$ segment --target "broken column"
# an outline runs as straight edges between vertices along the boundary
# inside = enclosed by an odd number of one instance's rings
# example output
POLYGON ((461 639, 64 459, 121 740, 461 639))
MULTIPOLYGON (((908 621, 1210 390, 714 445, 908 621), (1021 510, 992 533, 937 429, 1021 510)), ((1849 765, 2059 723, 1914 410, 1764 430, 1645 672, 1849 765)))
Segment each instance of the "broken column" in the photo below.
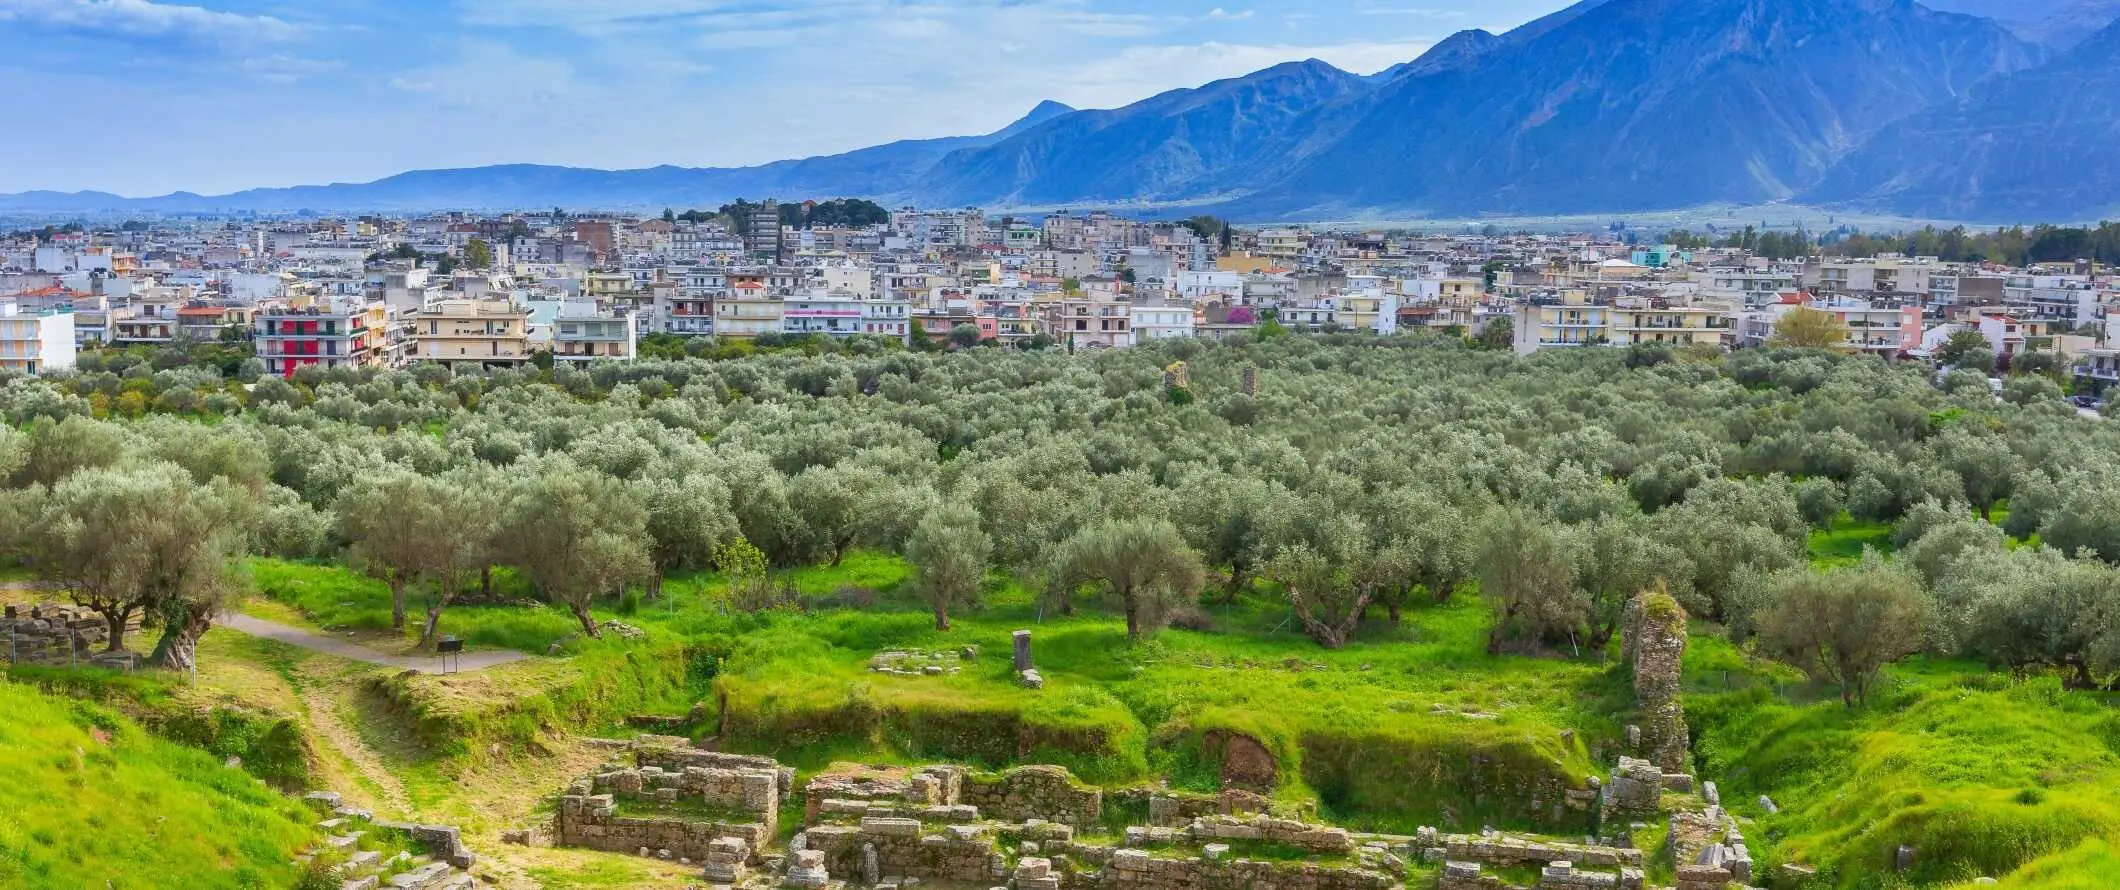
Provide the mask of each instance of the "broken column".
POLYGON ((1059 875, 1052 872, 1050 860, 1037 857, 1025 857, 1020 860, 1015 874, 1017 890, 1059 890, 1060 882, 1059 875))
POLYGON ((881 879, 880 859, 874 844, 864 843, 861 852, 861 877, 863 885, 872 886, 877 884, 881 879))
POLYGON ((825 886, 830 880, 826 869, 824 850, 806 849, 791 853, 790 866, 782 883, 787 886, 816 890, 825 886))
POLYGON ((1033 665, 1031 647, 1031 634, 1029 630, 1018 630, 1013 633, 1014 657, 1013 666, 1021 683, 1027 687, 1035 689, 1042 688, 1042 677, 1033 665))
POLYGON ((1625 627, 1624 656, 1632 663, 1637 706, 1642 718, 1640 738, 1636 753, 1669 774, 1688 774, 1689 740, 1680 697, 1680 671, 1687 640, 1686 613, 1670 595, 1661 589, 1643 593, 1630 602, 1625 627))
POLYGON ((742 839, 730 837, 721 837, 710 842, 703 875, 708 882, 716 884, 735 884, 742 880, 746 872, 745 862, 749 857, 748 847, 742 839))

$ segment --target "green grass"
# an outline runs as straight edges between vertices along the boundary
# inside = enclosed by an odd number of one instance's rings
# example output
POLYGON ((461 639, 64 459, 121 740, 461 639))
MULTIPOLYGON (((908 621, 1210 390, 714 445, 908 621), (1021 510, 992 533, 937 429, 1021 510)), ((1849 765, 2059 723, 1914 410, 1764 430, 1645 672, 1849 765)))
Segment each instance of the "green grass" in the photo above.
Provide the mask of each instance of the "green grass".
POLYGON ((2009 874, 2030 862, 2106 837, 2119 828, 2120 720, 2100 697, 2064 692, 2053 677, 2018 683, 1961 663, 1915 660, 1891 672, 1892 686, 1866 709, 1846 710, 1827 692, 1814 701, 1804 689, 1780 697, 1764 686, 1688 699, 1705 773, 1721 780, 1726 806, 1760 820, 1768 866, 1791 860, 1819 867, 1823 886, 1858 888, 1893 886, 1898 879, 1925 886, 2009 874), (1918 850, 1918 866, 1908 875, 1888 874, 1889 853, 1902 843, 1918 850), (1769 817, 1755 802, 1761 793, 1773 797, 1782 811, 1769 817))
MULTIPOLYGON (((802 604, 751 616, 729 612, 713 574, 669 579, 664 601, 597 613, 643 627, 659 647, 686 647, 700 663, 690 675, 715 674, 712 703, 734 749, 758 751, 811 771, 837 760, 913 763, 946 760, 993 768, 1028 762, 1061 763, 1092 782, 1125 783, 1169 776, 1178 787, 1209 791, 1219 785, 1219 765, 1208 757, 1209 734, 1234 731, 1260 740, 1279 760, 1284 800, 1319 800, 1329 814, 1357 827, 1409 831, 1418 824, 1534 826, 1543 821, 1525 806, 1539 783, 1577 785, 1594 770, 1583 734, 1615 739, 1628 697, 1624 681, 1602 661, 1485 656, 1487 614, 1477 597, 1408 611, 1402 626, 1372 621, 1346 650, 1324 651, 1294 629, 1285 603, 1262 595, 1211 608, 1215 632, 1173 631, 1130 645, 1118 616, 1087 602, 1072 616, 1043 614, 1032 592, 1002 578, 990 580, 986 608, 952 616, 953 630, 936 632, 924 607, 903 590, 909 568, 895 556, 857 551, 839 567, 808 567, 775 575, 798 591, 802 604), (867 671, 869 657, 886 648, 952 648, 978 644, 981 656, 953 676, 891 677, 867 671), (1010 667, 1010 633, 1031 628, 1044 690, 1020 688, 1010 667), (837 607, 850 598, 871 602, 860 610, 837 607)), ((683 713, 687 685, 639 657, 612 654, 607 643, 574 642, 548 667, 522 666, 462 679, 394 678, 378 682, 384 694, 441 752, 475 756, 496 738, 509 750, 533 750, 539 734, 609 721, 623 713, 683 713)), ((384 585, 341 567, 255 560, 250 573, 265 596, 324 628, 387 629, 389 596, 384 585)), ((454 607, 441 626, 478 647, 500 646, 538 653, 575 630, 571 616, 551 608, 454 607)))
POLYGON ((301 806, 239 770, 227 768, 214 756, 154 737, 117 712, 95 704, 51 696, 14 682, 0 682, 0 764, 0 882, 4 887, 199 888, 278 888, 294 886, 301 874, 292 858, 317 840, 312 818, 301 806))
POLYGON ((1834 567, 1852 565, 1860 561, 1865 548, 1873 549, 1882 555, 1890 555, 1895 549, 1893 535, 1896 530, 1894 524, 1858 521, 1844 514, 1830 531, 1813 531, 1809 540, 1809 554, 1814 567, 1834 567))

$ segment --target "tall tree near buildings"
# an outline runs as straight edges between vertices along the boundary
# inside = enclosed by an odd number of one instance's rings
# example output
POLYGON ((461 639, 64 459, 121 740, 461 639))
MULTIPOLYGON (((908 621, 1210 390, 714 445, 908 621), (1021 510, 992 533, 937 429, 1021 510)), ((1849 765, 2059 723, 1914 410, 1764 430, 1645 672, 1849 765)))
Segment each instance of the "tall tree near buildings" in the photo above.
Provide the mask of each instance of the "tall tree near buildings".
POLYGON ((465 246, 465 265, 476 270, 484 270, 490 268, 494 261, 494 255, 491 247, 483 238, 471 238, 465 246))
POLYGON ((597 597, 618 591, 630 583, 644 581, 653 568, 648 554, 647 512, 625 483, 562 458, 548 460, 515 486, 501 512, 499 547, 507 562, 524 568, 534 584, 550 598, 568 607, 589 637, 600 637, 600 629, 590 609, 597 597))
POLYGON ((915 527, 906 544, 905 557, 912 566, 915 588, 931 609, 937 630, 950 630, 948 615, 952 607, 977 605, 993 547, 991 541, 980 527, 977 512, 962 504, 950 503, 932 512, 915 527))
POLYGON ((1798 305, 1775 323, 1767 344, 1774 347, 1804 349, 1841 349, 1845 347, 1849 329, 1832 313, 1798 305))
POLYGON ((1106 519, 1077 532, 1063 547, 1057 562, 1055 589, 1064 593, 1084 585, 1094 585, 1119 599, 1125 617, 1129 641, 1137 641, 1166 617, 1171 606, 1195 596, 1204 580, 1204 567, 1173 524, 1161 519, 1106 519))

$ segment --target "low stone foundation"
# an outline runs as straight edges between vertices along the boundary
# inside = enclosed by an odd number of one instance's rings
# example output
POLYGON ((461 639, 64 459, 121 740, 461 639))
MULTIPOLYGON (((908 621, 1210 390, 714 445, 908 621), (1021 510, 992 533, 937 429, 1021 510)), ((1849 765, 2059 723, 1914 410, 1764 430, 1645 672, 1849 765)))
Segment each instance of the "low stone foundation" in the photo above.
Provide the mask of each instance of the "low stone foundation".
POLYGON ((995 777, 966 775, 956 801, 975 806, 988 817, 1011 821, 1040 819, 1078 826, 1093 825, 1100 821, 1102 813, 1102 790, 1081 784, 1063 767, 1038 765, 1012 768, 995 777))
POLYGON ((742 842, 746 850, 757 851, 775 835, 783 777, 778 764, 762 758, 740 758, 670 745, 661 737, 645 737, 645 741, 627 747, 625 755, 594 776, 577 781, 561 799, 555 826, 556 843, 562 846, 690 860, 707 860, 717 839, 732 838, 742 842))
POLYGON ((138 666, 139 656, 126 651, 102 652, 109 638, 109 627, 102 615, 90 609, 52 603, 43 603, 33 606, 7 605, 0 614, 0 637, 7 639, 7 663, 59 667, 94 666, 130 670, 138 666))

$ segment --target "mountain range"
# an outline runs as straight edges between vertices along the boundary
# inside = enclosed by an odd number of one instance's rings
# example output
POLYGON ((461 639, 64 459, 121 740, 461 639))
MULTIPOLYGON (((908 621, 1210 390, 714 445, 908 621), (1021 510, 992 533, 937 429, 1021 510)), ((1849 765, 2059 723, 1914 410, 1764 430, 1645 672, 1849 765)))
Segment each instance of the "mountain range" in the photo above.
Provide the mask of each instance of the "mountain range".
POLYGON ((1783 202, 1963 221, 2084 221, 2120 208, 2120 73, 2120 0, 1586 0, 1501 35, 1465 30, 1417 58, 1365 77, 1311 59, 1152 97, 1118 109, 1080 110, 1049 101, 1008 127, 987 135, 898 142, 847 153, 743 168, 662 167, 622 171, 519 165, 411 172, 373 182, 133 199, 95 192, 0 195, 0 213, 399 211, 541 207, 638 208, 714 206, 738 197, 795 199, 857 196, 893 203, 999 209, 1099 205, 1211 212, 1246 220, 1602 213, 1783 202))

